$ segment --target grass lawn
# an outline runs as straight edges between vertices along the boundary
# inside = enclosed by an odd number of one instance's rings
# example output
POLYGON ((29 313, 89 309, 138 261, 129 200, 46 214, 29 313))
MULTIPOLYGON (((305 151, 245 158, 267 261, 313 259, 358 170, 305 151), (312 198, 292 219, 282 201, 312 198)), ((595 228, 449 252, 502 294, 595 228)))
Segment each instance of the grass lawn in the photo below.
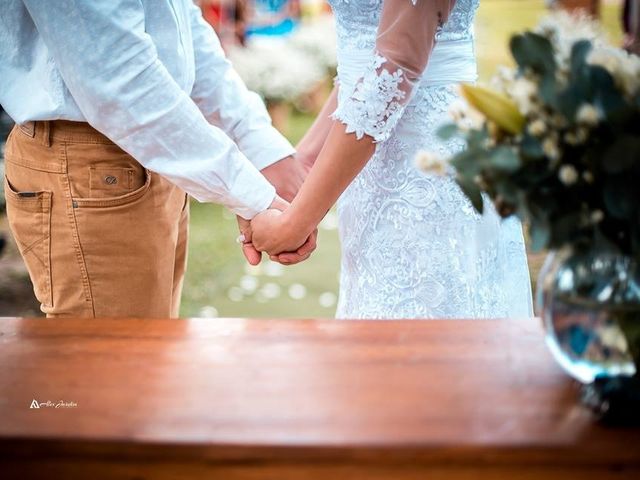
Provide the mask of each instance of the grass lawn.
MULTIPOLYGON (((249 268, 244 261, 239 248, 234 242, 237 232, 234 218, 218 206, 192 203, 190 258, 183 298, 182 316, 186 316, 317 317, 331 317, 334 312, 338 286, 339 264, 339 244, 334 213, 330 214, 320 229, 319 246, 312 259, 301 265, 283 268, 266 260, 259 268, 249 268)), ((481 80, 488 79, 497 66, 508 62, 508 38, 513 33, 534 25, 546 11, 543 0, 482 0, 476 22, 477 50, 481 80)), ((619 43, 621 36, 619 24, 620 10, 618 4, 607 2, 603 9, 603 20, 613 42, 619 43)), ((312 118, 303 114, 295 114, 287 135, 294 144, 300 138, 312 122, 312 118)), ((530 258, 533 277, 539 267, 540 256, 530 258)))

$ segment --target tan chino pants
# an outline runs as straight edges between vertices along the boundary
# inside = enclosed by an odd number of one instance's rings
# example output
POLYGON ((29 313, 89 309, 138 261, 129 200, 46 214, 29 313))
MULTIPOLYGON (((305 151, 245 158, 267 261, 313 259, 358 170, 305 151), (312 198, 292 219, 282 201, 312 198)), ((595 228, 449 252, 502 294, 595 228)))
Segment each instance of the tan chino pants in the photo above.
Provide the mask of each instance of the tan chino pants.
POLYGON ((167 180, 146 169, 106 137, 85 123, 61 121, 31 122, 14 128, 7 142, 5 154, 5 192, 9 225, 29 272, 36 296, 47 316, 164 318, 178 316, 182 286, 186 265, 189 209, 186 193, 167 180))

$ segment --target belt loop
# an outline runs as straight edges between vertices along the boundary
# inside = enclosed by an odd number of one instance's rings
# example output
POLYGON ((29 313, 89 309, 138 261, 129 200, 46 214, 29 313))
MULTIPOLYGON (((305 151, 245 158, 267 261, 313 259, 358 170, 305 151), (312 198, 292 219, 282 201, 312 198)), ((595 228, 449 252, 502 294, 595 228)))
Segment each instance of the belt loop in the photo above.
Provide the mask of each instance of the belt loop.
POLYGON ((19 125, 20 130, 25 134, 33 138, 35 137, 35 132, 36 126, 35 122, 31 121, 30 121, 19 125))
POLYGON ((42 134, 41 141, 42 145, 49 147, 51 146, 51 128, 50 121, 43 121, 41 122, 40 122, 43 128, 42 129, 42 134))

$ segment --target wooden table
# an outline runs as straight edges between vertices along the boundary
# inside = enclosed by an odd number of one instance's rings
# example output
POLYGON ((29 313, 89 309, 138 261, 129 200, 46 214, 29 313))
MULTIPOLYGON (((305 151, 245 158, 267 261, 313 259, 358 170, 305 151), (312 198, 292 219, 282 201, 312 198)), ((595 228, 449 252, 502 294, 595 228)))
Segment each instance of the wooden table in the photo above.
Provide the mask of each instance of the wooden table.
POLYGON ((157 480, 194 478, 247 479, 445 479, 567 479, 640 478, 640 430, 601 428, 577 402, 577 386, 560 371, 546 350, 538 320, 381 321, 247 320, 240 319, 154 320, 0 319, 0 478, 86 480, 115 479, 157 480), (71 408, 46 407, 48 401, 78 405, 71 408), (42 408, 29 408, 35 399, 42 408))

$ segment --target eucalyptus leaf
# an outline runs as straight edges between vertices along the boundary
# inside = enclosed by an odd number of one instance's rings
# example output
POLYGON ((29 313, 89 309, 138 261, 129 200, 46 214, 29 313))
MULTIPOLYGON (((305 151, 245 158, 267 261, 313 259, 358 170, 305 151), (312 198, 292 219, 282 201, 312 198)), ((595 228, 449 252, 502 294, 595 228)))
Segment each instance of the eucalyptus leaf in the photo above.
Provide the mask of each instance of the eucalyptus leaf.
POLYGON ((459 153, 452 158, 450 162, 453 167, 457 170, 459 174, 472 180, 482 169, 486 165, 488 157, 486 151, 472 148, 469 148, 459 153))
POLYGON ((611 215, 615 218, 623 220, 630 219, 634 213, 638 208, 638 196, 635 192, 637 186, 623 175, 617 175, 615 176, 610 176, 606 179, 603 190, 603 198, 605 206, 611 215))
POLYGON ((439 138, 445 141, 449 140, 459 135, 459 129, 457 125, 453 123, 449 123, 442 126, 437 130, 437 134, 439 138))
POLYGON ((525 33, 513 36, 510 42, 510 48, 514 58, 522 71, 528 68, 541 75, 550 74, 555 74, 556 68, 556 64, 553 52, 553 47, 548 39, 540 35, 530 32, 525 33))
POLYGON ((548 224, 540 222, 531 222, 529 230, 531 241, 531 249, 535 252, 539 252, 543 250, 548 246, 551 234, 548 224))
POLYGON ((587 102, 591 103, 593 99, 590 76, 590 66, 587 61, 587 56, 592 49, 592 45, 590 41, 586 40, 581 40, 574 44, 571 51, 570 62, 570 82, 566 89, 560 94, 559 105, 566 117, 573 120, 578 109, 582 103, 587 102))
POLYGON ((458 177, 457 182, 463 192, 467 197, 470 201, 477 212, 481 214, 483 213, 483 199, 479 187, 472 181, 467 178, 458 177))
POLYGON ((615 140, 613 144, 609 146, 602 156, 602 167, 604 171, 613 174, 621 173, 640 165, 640 137, 629 135, 621 135, 615 140))
POLYGON ((541 142, 536 138, 530 135, 525 135, 522 140, 520 146, 520 150, 522 154, 526 157, 533 159, 540 159, 545 157, 541 142))
POLYGON ((559 96, 558 92, 554 73, 548 73, 544 74, 540 82, 539 91, 540 96, 545 103, 551 107, 558 108, 559 96))
POLYGON ((589 40, 583 39, 575 43, 572 47, 570 56, 570 60, 572 79, 574 80, 581 75, 586 74, 587 61, 587 57, 592 48, 592 44, 589 40))
POLYGON ((598 66, 592 66, 590 69, 590 84, 592 89, 593 101, 594 105, 602 111, 606 120, 615 121, 621 116, 628 107, 627 103, 621 93, 618 89, 613 78, 609 72, 603 68, 598 66))
POLYGON ((497 169, 506 172, 515 172, 520 166, 520 159, 514 149, 510 147, 498 147, 491 152, 490 157, 492 166, 497 169))

